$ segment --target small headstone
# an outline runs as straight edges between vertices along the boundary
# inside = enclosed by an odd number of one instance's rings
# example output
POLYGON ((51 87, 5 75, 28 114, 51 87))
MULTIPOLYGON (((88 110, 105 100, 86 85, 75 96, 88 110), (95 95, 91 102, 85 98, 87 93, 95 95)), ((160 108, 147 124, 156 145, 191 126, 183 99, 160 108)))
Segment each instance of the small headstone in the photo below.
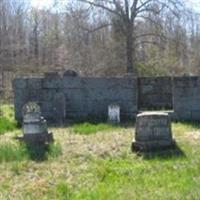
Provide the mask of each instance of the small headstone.
POLYGON ((171 121, 169 116, 167 113, 157 112, 143 112, 145 113, 138 114, 136 120, 136 127, 135 136, 134 140, 132 144, 132 150, 135 151, 149 151, 159 149, 163 149, 167 148, 172 147, 175 143, 172 137, 171 125, 171 121))
POLYGON ((120 106, 116 104, 112 104, 108 106, 108 122, 116 124, 120 123, 120 106))

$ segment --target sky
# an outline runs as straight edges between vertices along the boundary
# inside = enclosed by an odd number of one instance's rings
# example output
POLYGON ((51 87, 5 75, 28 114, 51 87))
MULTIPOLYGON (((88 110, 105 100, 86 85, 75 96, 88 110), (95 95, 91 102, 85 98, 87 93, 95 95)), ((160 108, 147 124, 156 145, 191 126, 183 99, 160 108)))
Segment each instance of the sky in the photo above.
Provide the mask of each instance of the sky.
MULTIPOLYGON (((51 7, 54 3, 55 0, 31 0, 31 4, 32 6, 40 9, 45 8, 51 7)), ((187 4, 196 11, 200 12, 200 0, 186 0, 187 4)), ((66 1, 65 2, 68 0, 56 0, 59 1, 64 1, 62 2, 66 1)))
POLYGON ((43 8, 48 7, 52 5, 53 5, 54 1, 55 0, 31 0, 31 4, 32 6, 40 9, 43 8))

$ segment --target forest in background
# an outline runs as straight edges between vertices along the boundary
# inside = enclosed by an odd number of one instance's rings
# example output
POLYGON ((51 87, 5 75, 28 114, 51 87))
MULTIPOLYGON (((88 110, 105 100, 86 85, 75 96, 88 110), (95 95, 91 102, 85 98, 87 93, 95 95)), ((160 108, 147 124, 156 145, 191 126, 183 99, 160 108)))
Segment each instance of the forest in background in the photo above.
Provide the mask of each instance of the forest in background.
MULTIPOLYGON (((57 0, 51 9, 39 9, 31 7, 29 0, 0 0, 0 68, 1 72, 0 79, 7 79, 4 75, 5 72, 11 72, 15 75, 22 75, 41 74, 45 72, 54 71, 61 72, 70 69, 77 71, 80 74, 86 76, 116 76, 123 75, 127 72, 126 55, 126 36, 123 32, 124 21, 121 17, 99 6, 93 5, 86 0, 80 0, 66 1, 66 4, 61 6, 57 0)), ((134 69, 138 76, 156 76, 192 74, 200 74, 200 15, 189 9, 178 1, 174 0, 165 0, 166 4, 159 4, 159 0, 140 1, 139 5, 146 2, 142 15, 138 15, 134 20, 134 69), (172 2, 173 7, 168 7, 168 2, 172 2)), ((131 2, 131 0, 122 1, 111 0, 120 3, 111 10, 118 12, 121 9, 126 11, 121 2, 131 2)), ((101 3, 105 0, 95 0, 91 2, 101 3)))

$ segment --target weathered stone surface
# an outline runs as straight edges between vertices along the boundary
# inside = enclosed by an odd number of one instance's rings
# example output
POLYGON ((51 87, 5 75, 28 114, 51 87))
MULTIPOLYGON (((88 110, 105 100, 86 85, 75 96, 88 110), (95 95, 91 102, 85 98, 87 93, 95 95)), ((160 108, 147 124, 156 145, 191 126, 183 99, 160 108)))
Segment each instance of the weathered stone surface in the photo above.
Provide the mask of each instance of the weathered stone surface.
POLYGON ((44 78, 42 81, 42 88, 47 89, 59 89, 63 87, 63 82, 61 78, 59 77, 55 77, 57 78, 44 78))
POLYGON ((158 109, 163 108, 172 109, 172 83, 173 85, 172 78, 170 77, 141 77, 139 78, 138 79, 138 97, 139 109, 153 109, 151 108, 158 109))
POLYGON ((22 78, 13 82, 14 86, 16 119, 20 121, 22 120, 21 109, 26 102, 31 101, 36 101, 41 107, 42 113, 48 121, 57 122, 64 118, 68 119, 71 116, 80 118, 93 116, 95 118, 102 118, 107 119, 108 106, 114 103, 119 104, 122 118, 122 120, 124 116, 128 119, 133 119, 137 112, 137 79, 132 77, 112 78, 95 78, 75 76, 65 76, 61 77, 56 73, 45 74, 45 77, 41 79, 34 78, 24 79, 22 78))
POLYGON ((188 77, 175 77, 173 83, 173 106, 174 112, 176 115, 176 119, 179 120, 191 120, 200 121, 200 77, 195 76, 192 76, 188 77))
POLYGON ((137 112, 138 108, 142 110, 155 108, 156 109, 164 109, 162 108, 172 109, 172 101, 173 103, 174 114, 177 120, 196 120, 200 121, 200 77, 195 76, 185 77, 151 77, 139 78, 137 79, 131 76, 126 76, 119 78, 101 78, 73 76, 67 76, 61 77, 56 73, 49 73, 43 78, 18 78, 13 81, 14 95, 15 103, 16 119, 20 121, 22 117, 20 113, 23 105, 29 101, 36 101, 42 105, 46 102, 47 106, 43 109, 45 113, 45 117, 53 119, 52 112, 54 105, 54 96, 59 92, 63 93, 65 101, 66 107, 64 108, 66 112, 66 116, 68 116, 67 112, 77 113, 77 116, 83 116, 82 111, 86 115, 90 115, 95 114, 96 116, 98 112, 106 117, 107 115, 107 109, 108 105, 115 103, 119 104, 121 111, 121 116, 125 116, 125 118, 130 119, 134 118, 137 112))
POLYGON ((76 71, 72 70, 68 70, 64 72, 63 75, 64 76, 69 76, 74 77, 78 76, 78 73, 76 71))
POLYGON ((172 146, 174 142, 173 143, 171 128, 171 123, 169 115, 167 113, 157 112, 143 112, 145 113, 138 114, 136 120, 136 129, 135 138, 132 144, 133 151, 134 150, 145 151, 168 147, 172 146))
POLYGON ((33 79, 28 79, 27 82, 27 86, 30 90, 33 89, 41 89, 42 87, 42 79, 40 78, 31 78, 33 79))
POLYGON ((13 82, 13 87, 14 89, 19 88, 19 89, 22 88, 26 88, 27 86, 27 79, 26 78, 20 79, 22 78, 16 78, 13 82))
POLYGON ((38 105, 34 102, 30 102, 26 104, 25 104, 23 108, 23 137, 19 137, 17 138, 23 141, 29 145, 44 144, 46 144, 47 142, 51 142, 53 141, 53 137, 51 132, 50 135, 48 132, 46 120, 41 116, 41 111, 39 105, 38 105))
POLYGON ((65 121, 66 115, 66 106, 65 97, 63 93, 61 92, 59 92, 55 94, 53 101, 53 113, 52 113, 54 116, 54 123, 63 123, 65 121))
POLYGON ((116 124, 120 123, 120 106, 116 104, 112 104, 108 106, 108 122, 116 124))
POLYGON ((48 72, 46 73, 45 74, 45 78, 52 79, 60 77, 59 73, 57 72, 48 72))

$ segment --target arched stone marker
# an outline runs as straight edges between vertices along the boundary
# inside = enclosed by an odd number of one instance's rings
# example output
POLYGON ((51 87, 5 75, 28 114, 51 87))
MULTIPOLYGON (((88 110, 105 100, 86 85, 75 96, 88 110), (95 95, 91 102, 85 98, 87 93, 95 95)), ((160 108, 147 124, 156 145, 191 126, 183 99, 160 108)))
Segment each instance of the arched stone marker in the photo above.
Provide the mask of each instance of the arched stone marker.
POLYGON ((48 132, 47 127, 47 123, 45 119, 41 116, 41 113, 40 108, 38 104, 34 102, 30 102, 26 104, 25 104, 23 108, 23 136, 21 137, 17 137, 17 139, 18 139, 25 142, 26 144, 35 146, 36 145, 41 145, 54 142, 53 141, 53 134, 48 132))
POLYGON ((142 113, 137 115, 136 122, 136 126, 135 137, 132 143, 132 150, 135 151, 143 151, 160 150, 164 149, 169 148, 175 145, 175 142, 172 137, 171 125, 171 121, 169 116, 167 113, 161 112, 144 112, 142 113))
POLYGON ((120 106, 116 104, 112 104, 108 106, 108 122, 115 124, 121 123, 120 122, 120 106))

